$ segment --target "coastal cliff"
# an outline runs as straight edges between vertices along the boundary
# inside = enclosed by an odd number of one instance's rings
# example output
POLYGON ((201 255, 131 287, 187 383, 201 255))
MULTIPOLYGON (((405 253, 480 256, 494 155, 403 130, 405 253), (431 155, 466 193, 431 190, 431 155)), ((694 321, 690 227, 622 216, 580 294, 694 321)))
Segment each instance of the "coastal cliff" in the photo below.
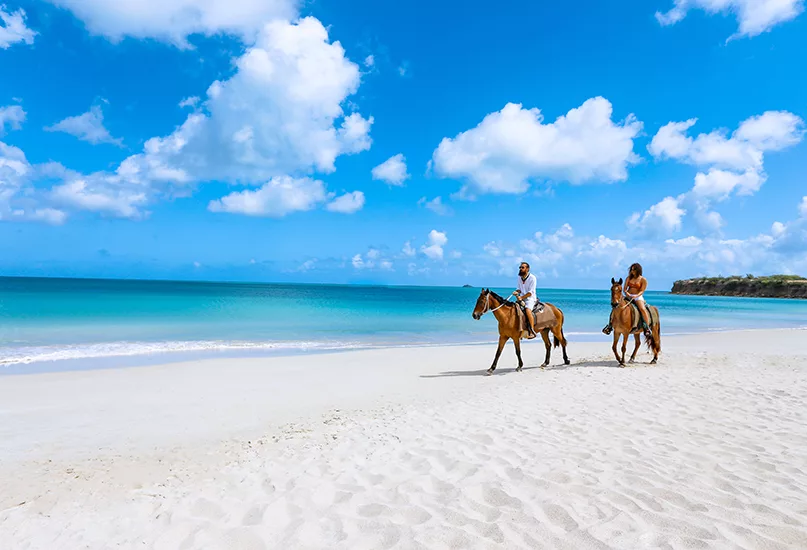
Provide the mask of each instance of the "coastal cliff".
POLYGON ((744 277, 728 277, 699 278, 675 281, 671 290, 671 294, 692 295, 757 297, 790 298, 807 299, 807 279, 793 275, 778 275, 763 277, 755 277, 751 274, 744 277))

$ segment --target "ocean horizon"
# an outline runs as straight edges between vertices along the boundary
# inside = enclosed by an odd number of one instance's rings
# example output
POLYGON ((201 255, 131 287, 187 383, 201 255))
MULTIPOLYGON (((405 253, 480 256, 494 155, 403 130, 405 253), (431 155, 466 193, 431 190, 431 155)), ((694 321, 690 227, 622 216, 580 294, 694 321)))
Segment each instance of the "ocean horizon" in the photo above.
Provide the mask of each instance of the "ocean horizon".
MULTIPOLYGON (((4 277, 0 279, 0 374, 10 374, 137 365, 218 356, 254 356, 324 352, 345 350, 453 344, 492 343, 497 339, 496 322, 490 314, 477 321, 470 317, 481 287, 266 283, 182 281, 132 279, 98 279, 4 277)), ((661 291, 646 292, 647 300, 660 308, 663 335, 761 328, 793 328, 807 326, 807 301, 766 298, 683 296, 661 291)), ((560 307, 566 316, 565 332, 573 347, 574 341, 611 341, 600 332, 610 313, 610 296, 607 290, 539 288, 539 298, 560 307)), ((492 288, 506 296, 512 288, 492 288)))

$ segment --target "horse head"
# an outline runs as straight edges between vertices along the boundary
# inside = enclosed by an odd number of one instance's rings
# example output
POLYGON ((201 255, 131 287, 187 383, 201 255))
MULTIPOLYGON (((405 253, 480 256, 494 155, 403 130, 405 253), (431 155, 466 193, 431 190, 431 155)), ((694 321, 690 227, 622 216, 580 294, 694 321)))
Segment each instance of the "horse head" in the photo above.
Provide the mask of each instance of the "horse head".
POLYGON ((479 296, 472 314, 473 319, 478 320, 489 310, 489 289, 482 289, 479 296))
POLYGON ((616 307, 622 299, 622 288, 623 280, 621 277, 618 281, 613 278, 611 280, 611 303, 612 307, 616 307))

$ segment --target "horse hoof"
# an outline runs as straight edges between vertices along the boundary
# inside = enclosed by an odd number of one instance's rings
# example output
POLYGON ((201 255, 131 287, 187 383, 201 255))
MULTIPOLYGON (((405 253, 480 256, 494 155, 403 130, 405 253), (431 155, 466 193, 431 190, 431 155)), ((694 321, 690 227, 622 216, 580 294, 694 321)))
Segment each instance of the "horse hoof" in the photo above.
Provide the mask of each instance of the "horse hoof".
POLYGON ((539 369, 544 369, 549 365, 547 363, 540 365, 539 369))
POLYGON ((629 364, 633 364, 635 361, 634 359, 630 359, 629 362, 629 364))
POLYGON ((516 372, 522 372, 523 368, 524 367, 519 366, 518 368, 517 366, 516 372))
POLYGON ((650 364, 653 365, 657 364, 657 359, 652 359, 654 360, 651 360, 650 364))
POLYGON ((569 365, 571 364, 570 360, 566 359, 564 362, 565 365, 569 365))
POLYGON ((491 376, 493 373, 494 372, 493 369, 488 369, 486 372, 486 376, 491 376))
POLYGON ((619 367, 624 368, 626 367, 625 363, 619 363, 619 367))

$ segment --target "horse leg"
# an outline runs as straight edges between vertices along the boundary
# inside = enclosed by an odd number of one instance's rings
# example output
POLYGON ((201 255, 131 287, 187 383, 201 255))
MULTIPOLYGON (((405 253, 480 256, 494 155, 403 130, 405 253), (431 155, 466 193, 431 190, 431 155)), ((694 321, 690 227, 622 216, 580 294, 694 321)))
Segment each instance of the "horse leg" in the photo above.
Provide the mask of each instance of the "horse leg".
POLYGON ((521 355, 521 347, 520 338, 513 339, 517 358, 518 358, 518 366, 516 370, 517 372, 521 372, 523 368, 523 363, 521 355))
POLYGON ((570 361, 567 355, 566 348, 567 343, 565 337, 563 333, 562 326, 556 326, 552 327, 552 331, 555 341, 556 348, 559 342, 561 344, 564 362, 565 365, 569 365, 570 361))
POLYGON ((617 350, 620 336, 620 333, 614 330, 613 335, 613 342, 612 349, 615 357, 620 366, 624 366, 622 360, 621 360, 617 350))
POLYGON ((634 363, 637 352, 640 346, 640 337, 638 333, 634 334, 635 340, 635 346, 632 354, 629 361, 630 363, 634 363))
POLYGON ((629 336, 628 332, 624 336, 622 343, 621 350, 621 359, 620 363, 623 367, 625 364, 625 356, 627 347, 627 343, 629 336))
POLYGON ((509 337, 501 335, 500 336, 497 351, 493 362, 491 367, 487 370, 487 375, 491 375, 495 370, 500 356, 502 352, 504 346, 509 337))
POLYGON ((541 331, 541 335, 545 345, 546 353, 545 359, 544 363, 539 367, 543 369, 548 366, 550 361, 551 353, 551 344, 549 336, 549 329, 545 329, 541 331))

